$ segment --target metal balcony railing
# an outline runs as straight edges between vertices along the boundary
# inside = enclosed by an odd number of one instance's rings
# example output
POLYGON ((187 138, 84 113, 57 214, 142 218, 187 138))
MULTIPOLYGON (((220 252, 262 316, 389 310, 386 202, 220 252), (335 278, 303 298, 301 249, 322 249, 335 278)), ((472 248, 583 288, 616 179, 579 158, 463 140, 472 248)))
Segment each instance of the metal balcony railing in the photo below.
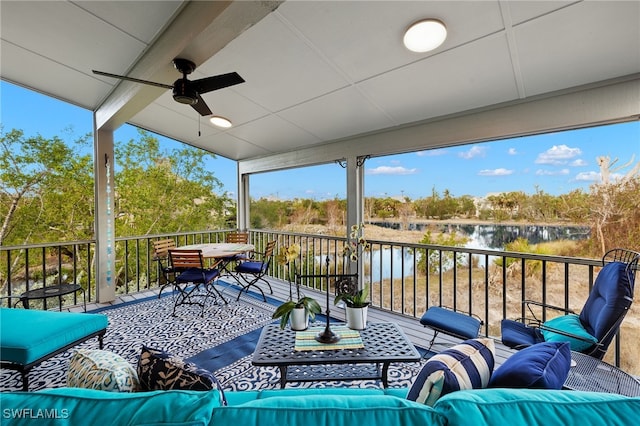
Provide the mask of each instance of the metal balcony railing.
MULTIPOLYGON (((443 246, 368 240, 370 248, 359 256, 360 285, 370 286, 371 307, 406 317, 419 318, 430 305, 447 306, 455 310, 475 314, 484 320, 483 335, 499 337, 501 319, 525 317, 522 299, 533 299, 579 312, 589 293, 601 264, 600 259, 587 259, 443 246)), ((0 247, 0 296, 18 296, 28 289, 63 283, 80 283, 87 291, 87 302, 95 301, 95 241, 79 241, 6 247, 0 247)), ((224 241, 227 230, 116 238, 116 290, 118 294, 134 293, 160 286, 163 279, 158 262, 153 259, 153 240, 172 237, 178 246, 189 244, 224 241)), ((324 266, 327 255, 331 260, 329 274, 343 274, 353 272, 351 263, 341 255, 347 238, 251 229, 250 240, 260 252, 269 240, 276 239, 280 248, 296 243, 302 248, 296 267, 300 275, 315 275, 325 273, 324 266)), ((607 356, 609 362, 627 369, 631 364, 634 375, 639 373, 640 365, 636 365, 633 343, 640 335, 636 319, 640 309, 636 305, 627 317, 607 356)), ((285 281, 289 275, 287 268, 273 261, 268 275, 285 281)), ((58 298, 30 302, 32 308, 50 309, 58 307, 58 298)), ((307 278, 302 281, 302 286, 322 291, 324 281, 307 278)), ((63 306, 80 304, 79 294, 63 296, 63 306)), ((2 307, 15 303, 16 299, 2 300, 2 307)), ((541 318, 546 318, 547 312, 540 311, 541 318)))

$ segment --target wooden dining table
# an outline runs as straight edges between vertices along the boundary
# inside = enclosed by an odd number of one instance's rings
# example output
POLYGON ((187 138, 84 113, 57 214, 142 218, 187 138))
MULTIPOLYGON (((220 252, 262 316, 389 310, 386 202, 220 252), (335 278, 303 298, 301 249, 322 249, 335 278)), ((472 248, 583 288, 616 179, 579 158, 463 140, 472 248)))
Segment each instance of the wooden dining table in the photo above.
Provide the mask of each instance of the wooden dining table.
POLYGON ((201 250, 203 259, 216 259, 216 264, 225 259, 230 258, 236 255, 251 252, 255 250, 255 246, 253 244, 231 243, 202 243, 198 244, 194 244, 176 247, 179 250, 183 249, 186 250, 201 250))

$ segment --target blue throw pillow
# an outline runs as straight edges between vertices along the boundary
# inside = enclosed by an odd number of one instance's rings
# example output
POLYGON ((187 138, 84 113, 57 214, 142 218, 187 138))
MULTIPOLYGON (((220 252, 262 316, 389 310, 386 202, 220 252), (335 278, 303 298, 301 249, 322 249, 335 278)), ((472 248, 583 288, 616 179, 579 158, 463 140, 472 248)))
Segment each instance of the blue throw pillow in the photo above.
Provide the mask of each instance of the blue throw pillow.
POLYGON ((571 350, 581 352, 587 349, 597 343, 597 338, 589 334, 582 324, 578 316, 574 314, 570 314, 557 317, 547 321, 543 325, 541 332, 546 342, 570 342, 571 350), (575 335, 585 339, 583 340, 561 334, 545 328, 547 327, 575 335))
POLYGON ((512 355, 494 372, 489 383, 490 388, 528 388, 561 389, 568 375, 571 362, 571 351, 569 342, 543 342, 528 347, 512 355))
POLYGON ((407 399, 422 403, 431 406, 442 396, 448 393, 464 389, 475 389, 487 387, 494 367, 494 343, 492 339, 483 338, 481 339, 471 339, 450 348, 430 358, 426 363, 410 388, 407 399))

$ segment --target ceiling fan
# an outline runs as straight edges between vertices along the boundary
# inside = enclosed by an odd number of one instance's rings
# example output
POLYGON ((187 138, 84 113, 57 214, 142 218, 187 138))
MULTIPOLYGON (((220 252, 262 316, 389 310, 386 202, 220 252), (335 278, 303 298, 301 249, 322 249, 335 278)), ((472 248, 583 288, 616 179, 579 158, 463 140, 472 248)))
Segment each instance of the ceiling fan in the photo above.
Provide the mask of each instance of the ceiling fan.
POLYGON ((176 69, 183 74, 183 77, 176 80, 173 85, 170 85, 113 74, 95 70, 91 70, 95 74, 155 86, 167 89, 172 89, 174 100, 180 103, 190 105, 202 116, 212 115, 211 111, 201 96, 201 94, 246 82, 237 72, 233 72, 191 81, 187 79, 187 75, 191 74, 195 69, 195 63, 189 60, 180 58, 175 58, 173 62, 176 69))

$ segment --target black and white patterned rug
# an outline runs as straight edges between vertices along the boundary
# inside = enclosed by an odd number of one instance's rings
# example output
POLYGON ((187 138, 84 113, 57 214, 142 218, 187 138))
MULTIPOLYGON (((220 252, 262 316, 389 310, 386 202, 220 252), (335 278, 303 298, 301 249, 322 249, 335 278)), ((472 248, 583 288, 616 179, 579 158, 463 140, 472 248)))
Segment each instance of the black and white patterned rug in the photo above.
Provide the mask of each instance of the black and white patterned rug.
MULTIPOLYGON (((243 295, 239 302, 235 301, 234 289, 230 288, 225 291, 225 297, 231 300, 228 305, 209 305, 202 317, 199 306, 182 306, 177 309, 176 318, 172 316, 173 298, 170 294, 159 299, 155 297, 103 309, 99 311, 109 317, 109 325, 104 341, 104 349, 114 352, 126 359, 135 367, 143 344, 150 347, 161 349, 187 359, 196 358, 204 351, 213 352, 218 347, 229 349, 244 336, 256 336, 255 346, 260 328, 272 322, 271 315, 276 307, 271 303, 267 303, 250 295, 243 295)), ((245 345, 237 350, 224 350, 218 363, 223 366, 215 370, 215 374, 225 390, 279 389, 279 372, 277 368, 254 367, 251 363, 253 347, 245 345)), ((29 374, 29 391, 66 386, 66 374, 71 356, 76 348, 98 349, 98 342, 95 338, 54 357, 33 368, 29 374)), ((421 367, 421 363, 397 363, 389 368, 389 384, 393 387, 410 386, 421 367)), ((359 381, 298 383, 288 384, 287 387, 381 387, 379 380, 359 381)), ((21 381, 18 372, 2 368, 0 372, 0 391, 21 390, 21 381)))

